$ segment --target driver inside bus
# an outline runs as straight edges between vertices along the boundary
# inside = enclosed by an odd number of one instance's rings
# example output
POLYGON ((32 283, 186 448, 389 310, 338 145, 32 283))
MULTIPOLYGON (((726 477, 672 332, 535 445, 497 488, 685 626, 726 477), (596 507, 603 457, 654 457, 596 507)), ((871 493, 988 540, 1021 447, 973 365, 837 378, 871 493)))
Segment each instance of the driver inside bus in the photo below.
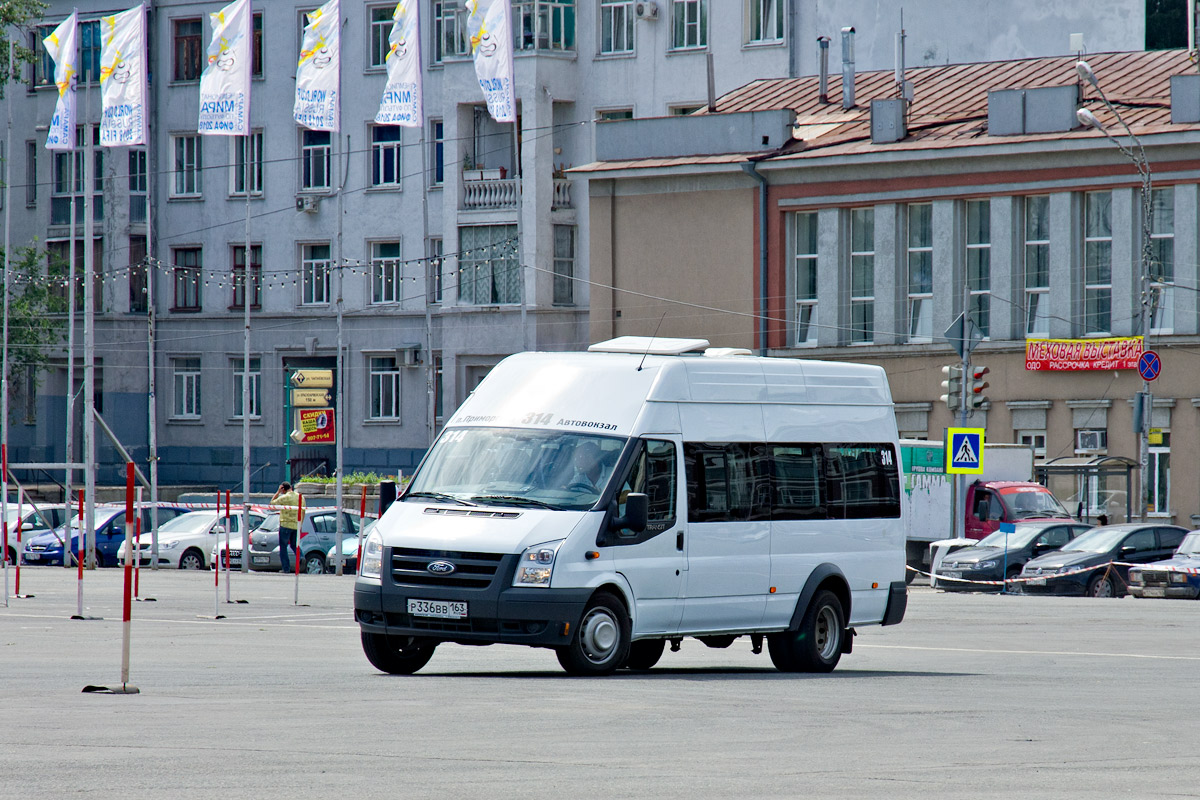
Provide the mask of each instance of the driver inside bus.
POLYGON ((585 441, 575 447, 573 454, 573 473, 566 488, 571 489, 588 491, 598 494, 600 490, 601 466, 601 452, 599 447, 595 442, 585 441))

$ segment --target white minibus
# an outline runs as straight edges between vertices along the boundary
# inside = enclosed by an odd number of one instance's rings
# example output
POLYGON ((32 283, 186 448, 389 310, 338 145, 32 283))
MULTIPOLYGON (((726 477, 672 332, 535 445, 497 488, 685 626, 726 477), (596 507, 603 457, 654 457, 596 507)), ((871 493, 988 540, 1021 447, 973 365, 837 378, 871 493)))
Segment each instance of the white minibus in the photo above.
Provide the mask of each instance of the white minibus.
POLYGON ((552 648, 569 674, 605 675, 619 668, 648 669, 686 636, 720 649, 747 635, 756 654, 766 645, 773 665, 786 672, 829 672, 852 648, 855 626, 900 623, 906 609, 905 538, 895 416, 887 378, 879 366, 750 356, 747 351, 710 348, 705 340, 622 337, 576 352, 524 352, 501 360, 449 420, 401 496, 387 509, 365 543, 353 601, 367 660, 384 672, 409 675, 427 663, 440 643, 523 645, 552 648))

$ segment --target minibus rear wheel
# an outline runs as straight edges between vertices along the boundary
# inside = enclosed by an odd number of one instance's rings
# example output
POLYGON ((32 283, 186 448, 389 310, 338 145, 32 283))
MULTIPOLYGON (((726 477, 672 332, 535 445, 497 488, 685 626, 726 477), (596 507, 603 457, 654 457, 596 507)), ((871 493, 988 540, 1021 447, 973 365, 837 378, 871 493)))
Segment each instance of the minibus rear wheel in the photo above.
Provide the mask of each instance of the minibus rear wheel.
POLYGON ((427 664, 434 653, 437 644, 414 637, 381 634, 362 631, 361 636, 362 647, 369 662, 378 669, 389 674, 398 675, 411 675, 427 664))
POLYGON ((660 659, 664 651, 666 642, 660 639, 634 641, 631 645, 628 656, 622 666, 635 671, 642 671, 651 669, 660 659))
POLYGON ((594 676, 611 674, 626 661, 630 646, 631 623, 624 605, 614 596, 607 592, 597 592, 589 602, 569 644, 556 649, 560 665, 571 675, 594 676))
POLYGON ((822 590, 815 594, 805 613, 797 630, 768 635, 768 649, 773 664, 782 672, 830 672, 836 667, 842 652, 842 642, 845 635, 845 618, 841 603, 832 591, 822 590))

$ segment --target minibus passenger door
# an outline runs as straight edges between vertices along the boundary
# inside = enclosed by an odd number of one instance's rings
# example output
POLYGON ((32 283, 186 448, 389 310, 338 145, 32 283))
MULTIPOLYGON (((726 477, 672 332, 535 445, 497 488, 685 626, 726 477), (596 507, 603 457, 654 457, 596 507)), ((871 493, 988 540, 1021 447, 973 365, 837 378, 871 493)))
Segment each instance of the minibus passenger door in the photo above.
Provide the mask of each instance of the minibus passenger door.
POLYGON ((677 630, 682 608, 681 598, 684 573, 687 568, 685 539, 679 497, 679 444, 672 440, 647 438, 639 442, 620 482, 608 530, 600 532, 601 546, 610 548, 613 568, 627 580, 634 593, 634 634, 669 633, 677 630), (627 512, 626 498, 633 493, 647 494, 648 508, 646 529, 641 532, 618 527, 627 512))

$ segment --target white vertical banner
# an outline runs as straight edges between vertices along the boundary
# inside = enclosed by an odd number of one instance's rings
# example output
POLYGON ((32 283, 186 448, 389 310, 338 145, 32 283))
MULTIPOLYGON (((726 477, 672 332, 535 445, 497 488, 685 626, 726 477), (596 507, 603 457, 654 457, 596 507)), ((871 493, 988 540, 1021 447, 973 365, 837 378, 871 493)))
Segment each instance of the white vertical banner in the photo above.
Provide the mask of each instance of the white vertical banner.
POLYGON ((511 32, 511 13, 509 0, 467 0, 466 7, 469 13, 467 24, 475 70, 491 116, 498 122, 516 122, 516 106, 514 86, 513 49, 513 40, 511 32))
POLYGON ((207 63, 200 79, 198 133, 210 135, 247 136, 251 133, 248 112, 252 73, 252 43, 251 26, 252 14, 250 0, 236 0, 218 11, 208 14, 212 33, 207 52, 207 63))
POLYGON ((419 0, 399 0, 393 14, 393 23, 389 36, 389 51, 386 57, 387 81, 375 121, 382 124, 393 124, 408 127, 424 127, 419 28, 419 0))
POLYGON ((75 87, 77 70, 78 40, 77 12, 72 12, 42 43, 55 64, 54 79, 58 89, 58 98, 54 115, 50 124, 45 147, 50 150, 72 150, 75 145, 76 105, 75 87))
POLYGON ((331 0, 307 15, 296 77, 296 94, 293 114, 296 122, 308 129, 334 131, 339 130, 340 21, 339 0, 331 0))
POLYGON ((101 34, 100 73, 102 112, 100 131, 100 145, 107 147, 146 145, 148 122, 146 100, 147 71, 146 66, 145 8, 141 5, 119 14, 102 17, 100 22, 101 34))

